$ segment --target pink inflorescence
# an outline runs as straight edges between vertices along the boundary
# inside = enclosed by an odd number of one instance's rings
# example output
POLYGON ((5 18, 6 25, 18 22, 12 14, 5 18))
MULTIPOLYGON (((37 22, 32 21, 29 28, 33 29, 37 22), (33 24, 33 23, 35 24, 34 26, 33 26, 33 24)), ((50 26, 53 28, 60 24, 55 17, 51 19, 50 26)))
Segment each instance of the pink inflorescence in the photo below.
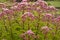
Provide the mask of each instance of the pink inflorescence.
POLYGON ((48 6, 48 8, 47 9, 51 11, 57 11, 57 9, 53 6, 48 6))
POLYGON ((34 20, 35 17, 34 16, 31 12, 26 12, 22 15, 22 19, 25 20, 26 20, 27 16, 28 17, 32 20, 34 20))
POLYGON ((49 32, 50 28, 47 26, 43 26, 45 27, 41 27, 41 31, 45 34, 47 34, 49 32))
POLYGON ((27 2, 27 0, 22 0, 22 2, 27 2))
POLYGON ((8 14, 13 15, 14 11, 6 8, 2 8, 3 12, 6 14, 8 14))
POLYGON ((31 30, 26 31, 28 32, 24 32, 29 35, 34 35, 34 32, 31 30))
MULTIPOLYGON (((0 12, 0 19, 2 19, 3 20, 3 22, 7 22, 1 25, 4 25, 5 27, 8 28, 8 27, 6 27, 8 23, 10 24, 8 26, 16 26, 14 24, 18 23, 19 24, 18 27, 21 27, 22 26, 23 27, 23 31, 24 33, 19 36, 24 39, 23 40, 29 40, 29 39, 27 39, 27 38, 32 36, 33 38, 37 38, 38 37, 38 34, 40 36, 40 34, 39 33, 42 32, 43 34, 46 34, 49 33, 50 29, 49 26, 51 25, 51 26, 59 25, 58 27, 60 26, 60 16, 57 17, 56 16, 54 16, 54 13, 56 13, 57 9, 53 6, 49 6, 48 3, 45 1, 44 0, 37 0, 36 2, 33 3, 29 2, 29 0, 22 0, 22 2, 19 2, 19 3, 14 4, 13 6, 7 8, 6 5, 2 3, 0 3, 0 7, 2 9, 2 12, 0 12), (31 28, 35 30, 38 31, 38 33, 36 32, 36 36, 35 33, 31 30, 31 28), (39 32, 39 30, 38 30, 40 28, 41 25, 46 25, 47 24, 47 26, 43 26, 43 27, 42 26, 40 32, 39 32), (25 28, 25 26, 28 26, 28 28, 29 30, 26 29, 27 31, 25 32, 24 28, 25 28), (14 20, 10 20, 10 18, 14 19, 14 20), (54 23, 55 25, 51 24, 54 23), (50 13, 53 13, 53 14, 50 14, 50 13), (30 28, 30 26, 33 26, 30 28), (20 14, 22 14, 22 16, 20 14), (46 24, 44 24, 45 22, 46 24), (34 26, 36 26, 35 28, 34 26), (37 24, 37 25, 34 25, 37 24), (34 12, 32 13, 32 12, 34 12), (34 15, 36 15, 34 16, 34 15), (20 18, 20 17, 22 17, 20 18), (35 20, 35 19, 37 19, 35 20), (21 21, 19 22, 19 21, 21 21), (12 22, 10 23, 10 22, 12 22), (13 23, 11 24, 11 23, 13 23), (21 24, 22 23, 22 25, 21 24), (27 36, 29 36, 27 37, 27 36), (38 14, 39 13, 39 14, 38 14), (55 17, 56 17, 56 18, 55 17), (9 20, 8 19, 9 19, 9 20), (7 20, 8 20, 8 21, 7 20), (7 23, 7 24, 6 23, 7 23), (26 23, 26 24, 25 24, 26 23), (42 23, 43 23, 43 24, 42 23), (13 25, 12 24, 13 24, 13 25), (41 24, 41 25, 40 24, 41 24), (5 25, 6 25, 6 26, 5 25)), ((9 27, 11 31, 13 29, 9 27)), ((39 39, 36 39, 36 40, 39 40, 39 39)), ((12 32, 11 33, 12 34, 12 32)), ((12 35, 12 36, 14 36, 12 35)), ((41 36, 41 37, 43 37, 41 36)), ((47 40, 48 40, 48 39, 47 40)))
POLYGON ((54 15, 50 14, 51 13, 46 13, 43 17, 42 19, 45 21, 52 21, 54 19, 54 15))
POLYGON ((54 23, 59 24, 60 26, 60 16, 56 17, 58 18, 54 18, 54 23))

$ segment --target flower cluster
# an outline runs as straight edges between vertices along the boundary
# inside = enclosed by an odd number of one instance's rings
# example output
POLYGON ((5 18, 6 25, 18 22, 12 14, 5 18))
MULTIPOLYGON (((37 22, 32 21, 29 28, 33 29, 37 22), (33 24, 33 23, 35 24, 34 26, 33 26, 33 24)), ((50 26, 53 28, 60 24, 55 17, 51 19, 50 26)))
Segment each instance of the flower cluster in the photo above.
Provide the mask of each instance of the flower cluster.
MULTIPOLYGON (((45 37, 44 38, 43 40, 46 40, 46 39, 49 40, 49 39, 47 39, 49 37, 47 36, 47 38, 46 38, 46 35, 48 35, 49 32, 50 32, 50 27, 52 29, 53 28, 53 30, 54 32, 58 32, 58 30, 60 30, 60 29, 58 29, 60 27, 60 16, 58 16, 57 17, 55 16, 56 15, 56 13, 58 10, 53 6, 48 5, 48 3, 46 1, 43 0, 37 0, 36 2, 33 3, 29 2, 29 0, 22 0, 22 2, 13 4, 11 7, 7 7, 5 4, 2 3, 0 3, 0 7, 2 9, 2 12, 0 12, 0 21, 2 25, 4 25, 4 28, 2 27, 1 28, 3 28, 4 30, 9 30, 5 32, 8 32, 9 31, 10 34, 11 35, 11 40, 16 40, 14 39, 14 32, 11 31, 14 29, 16 31, 15 29, 15 26, 20 28, 16 28, 17 29, 17 32, 19 32, 19 33, 16 33, 19 34, 20 33, 20 30, 24 30, 22 32, 24 32, 24 33, 20 34, 20 36, 23 40, 30 40, 30 38, 32 38, 32 40, 40 40, 40 37, 42 38, 43 37, 43 35, 41 36, 41 33, 44 34, 45 37), (19 24, 16 26, 16 23, 19 24), (25 32, 25 30, 29 30, 25 32), (39 38, 36 37, 38 36, 39 38), (11 19, 13 19, 12 21, 11 19), (12 25, 13 27, 11 27, 12 25), (43 27, 41 27, 42 25, 43 27), (54 26, 54 27, 51 27, 54 26), (8 20, 8 19, 10 19, 8 20), (4 21, 2 22, 2 21, 4 21), (46 24, 48 24, 46 25, 46 24), (10 26, 8 27, 8 26, 10 26), (32 30, 34 30, 32 31, 32 30), (4 28, 5 28, 5 29, 4 28), (20 29, 21 28, 21 29, 20 29), (40 29, 41 29, 41 30, 40 29), (55 31, 56 30, 56 31, 55 31), (11 32, 11 33, 10 33, 11 32)), ((52 35, 52 32, 49 34, 52 35)), ((55 38, 55 35, 53 39, 55 38)), ((9 40, 8 38, 7 40, 9 40)), ((54 33, 57 34, 57 33, 54 33)), ((52 38, 51 39, 52 40, 52 38)), ((2 30, 1 30, 2 31, 2 30)), ((2 33, 2 32, 1 32, 2 33)))
POLYGON ((29 38, 30 36, 34 38, 36 38, 36 36, 34 32, 30 29, 31 30, 29 30, 26 32, 20 35, 21 38, 22 36, 22 38, 27 40, 27 34, 29 38))
POLYGON ((31 20, 35 20, 33 19, 35 18, 33 14, 29 12, 27 12, 23 14, 22 17, 23 20, 26 20, 27 17, 30 17, 31 20))

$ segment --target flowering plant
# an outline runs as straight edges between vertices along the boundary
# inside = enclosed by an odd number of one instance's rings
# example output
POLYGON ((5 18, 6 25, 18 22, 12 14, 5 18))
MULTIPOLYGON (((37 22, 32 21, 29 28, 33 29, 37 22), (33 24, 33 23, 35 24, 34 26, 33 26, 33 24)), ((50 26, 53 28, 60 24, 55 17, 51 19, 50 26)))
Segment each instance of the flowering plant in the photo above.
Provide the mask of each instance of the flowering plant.
POLYGON ((1 4, 0 2, 0 7, 2 10, 2 12, 0 12, 0 40, 60 40, 60 31, 59 33, 60 29, 60 16, 56 16, 56 15, 58 11, 58 9, 57 9, 53 6, 48 5, 48 4, 46 1, 42 0, 37 0, 36 2, 32 3, 27 0, 22 0, 22 2, 18 3, 15 4, 8 8, 5 4, 1 4))

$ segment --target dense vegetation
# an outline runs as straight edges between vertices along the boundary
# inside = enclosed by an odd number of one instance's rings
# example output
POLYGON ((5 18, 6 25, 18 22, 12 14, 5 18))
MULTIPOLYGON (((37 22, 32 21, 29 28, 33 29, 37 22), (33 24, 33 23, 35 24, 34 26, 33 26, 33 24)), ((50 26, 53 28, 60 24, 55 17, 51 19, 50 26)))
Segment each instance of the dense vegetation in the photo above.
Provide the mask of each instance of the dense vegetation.
POLYGON ((22 1, 18 3, 14 2, 15 3, 9 3, 5 1, 3 1, 7 3, 0 3, 0 40, 60 40, 60 11, 59 13, 60 10, 56 8, 52 5, 49 5, 49 2, 48 2, 41 0, 42 1, 38 0, 35 2, 29 2, 26 0, 22 0, 22 1))

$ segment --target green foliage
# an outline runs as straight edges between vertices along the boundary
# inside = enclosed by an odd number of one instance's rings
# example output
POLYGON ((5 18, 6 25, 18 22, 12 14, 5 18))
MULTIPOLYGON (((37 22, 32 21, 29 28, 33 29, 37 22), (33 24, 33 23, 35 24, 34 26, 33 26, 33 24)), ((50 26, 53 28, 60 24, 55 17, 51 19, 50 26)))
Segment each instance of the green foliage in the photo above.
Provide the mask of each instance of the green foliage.
POLYGON ((59 6, 60 2, 60 1, 47 1, 48 3, 56 7, 60 7, 60 4, 59 6))

